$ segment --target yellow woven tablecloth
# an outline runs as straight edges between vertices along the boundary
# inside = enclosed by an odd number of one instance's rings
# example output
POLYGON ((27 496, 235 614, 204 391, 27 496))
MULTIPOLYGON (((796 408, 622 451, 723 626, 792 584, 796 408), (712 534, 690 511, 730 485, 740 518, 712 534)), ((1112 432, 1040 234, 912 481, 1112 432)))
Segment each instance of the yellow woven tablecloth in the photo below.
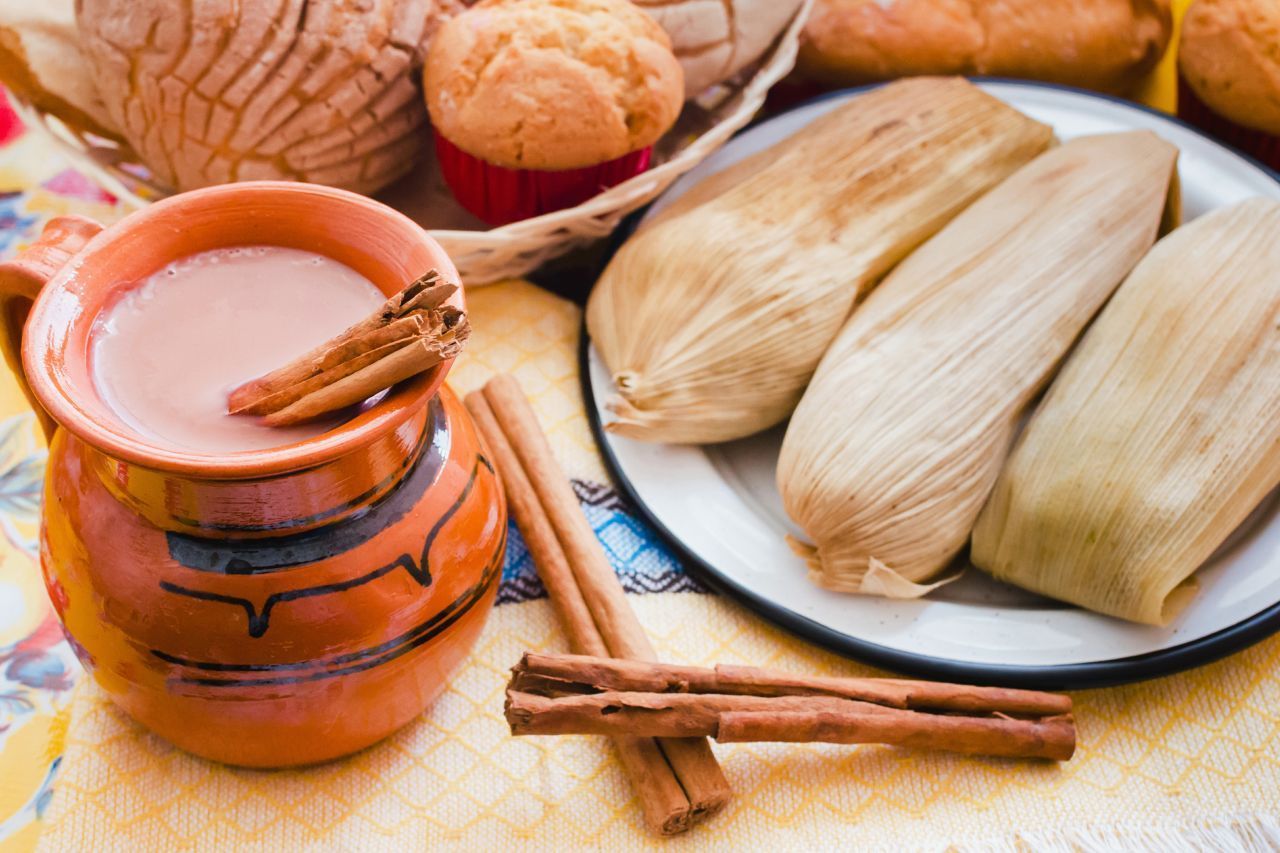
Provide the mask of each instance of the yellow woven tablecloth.
MULTIPOLYGON (((304 771, 265 772, 231 769, 183 754, 129 721, 88 684, 78 687, 70 711, 63 768, 39 846, 48 850, 257 849, 288 850, 316 847, 399 850, 451 841, 469 849, 494 849, 526 841, 541 848, 658 846, 644 834, 632 794, 603 738, 512 739, 500 714, 506 671, 524 649, 565 649, 564 639, 544 599, 496 607, 470 664, 431 711, 390 740, 351 759, 304 771)), ((836 844, 849 849, 931 847, 1007 840, 1017 832, 1029 839, 1095 838, 1105 846, 1125 834, 1154 844, 1189 837, 1245 838, 1245 830, 1280 846, 1280 755, 1280 639, 1273 639, 1223 662, 1187 674, 1126 688, 1077 694, 1081 744, 1076 758, 1060 766, 915 753, 884 747, 745 745, 715 747, 738 796, 724 815, 669 844, 728 850, 746 846, 803 849, 836 844)), ((462 391, 476 386, 493 370, 513 371, 529 391, 571 477, 604 482, 581 411, 574 360, 579 309, 525 283, 511 283, 471 293, 475 337, 451 384, 462 391)), ((834 675, 871 672, 791 638, 723 598, 691 591, 633 596, 633 601, 662 658, 687 663, 744 662, 834 675)))

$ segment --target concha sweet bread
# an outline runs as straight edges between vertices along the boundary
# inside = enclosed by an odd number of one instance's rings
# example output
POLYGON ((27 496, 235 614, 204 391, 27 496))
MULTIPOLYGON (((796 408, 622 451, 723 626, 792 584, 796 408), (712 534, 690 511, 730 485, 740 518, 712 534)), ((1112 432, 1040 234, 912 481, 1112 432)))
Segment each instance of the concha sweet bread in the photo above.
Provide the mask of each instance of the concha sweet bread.
POLYGON ((428 42, 443 19, 464 7, 456 0, 81 0, 76 11, 83 49, 93 65, 99 89, 113 124, 159 179, 179 190, 239 180, 293 178, 371 193, 407 171, 426 144, 422 125, 427 121, 416 73, 428 42))
POLYGON ((803 0, 632 0, 666 30, 672 41, 672 47, 684 70, 686 97, 692 97, 717 83, 730 78, 761 57, 795 15, 803 0))

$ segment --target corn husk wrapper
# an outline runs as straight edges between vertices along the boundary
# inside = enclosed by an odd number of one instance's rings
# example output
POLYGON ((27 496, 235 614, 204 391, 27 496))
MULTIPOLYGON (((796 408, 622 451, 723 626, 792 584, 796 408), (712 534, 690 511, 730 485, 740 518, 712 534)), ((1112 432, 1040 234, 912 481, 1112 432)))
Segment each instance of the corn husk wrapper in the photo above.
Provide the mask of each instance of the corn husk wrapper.
POLYGON ((1003 580, 1103 613, 1153 625, 1166 625, 1195 595, 1194 573, 1280 482, 1280 203, 1257 199, 1209 214, 1166 236, 1123 284, 1064 367, 1024 432, 974 530, 972 561, 1003 580))
POLYGON ((1146 131, 1078 139, 1045 153, 972 206, 904 262, 859 307, 823 359, 786 432, 779 461, 778 484, 787 511, 810 539, 791 543, 809 563, 812 580, 832 590, 900 598, 921 596, 934 586, 923 583, 942 571, 963 547, 1005 459, 1021 417, 1091 318, 1155 241, 1170 191, 1177 149, 1146 131))
POLYGON ((593 341, 613 377, 619 395, 607 402, 617 418, 605 427, 632 438, 673 443, 706 443, 738 438, 772 426, 790 414, 823 353, 858 298, 900 260, 977 197, 1052 144, 1052 132, 959 78, 919 78, 894 83, 860 96, 808 125, 789 139, 711 178, 620 248, 587 303, 587 323, 593 341))

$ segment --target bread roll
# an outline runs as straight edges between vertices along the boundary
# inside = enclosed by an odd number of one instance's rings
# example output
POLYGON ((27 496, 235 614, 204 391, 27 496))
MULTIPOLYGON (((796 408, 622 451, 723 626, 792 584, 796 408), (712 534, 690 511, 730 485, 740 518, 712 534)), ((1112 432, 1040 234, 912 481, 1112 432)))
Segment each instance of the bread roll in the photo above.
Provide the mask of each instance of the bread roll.
POLYGON ((305 180, 369 193, 407 171, 429 142, 422 128, 426 118, 416 72, 428 41, 442 18, 463 7, 455 0, 80 0, 77 17, 81 38, 111 119, 148 168, 162 181, 179 190, 232 181, 269 178, 305 180))
POLYGON ((798 65, 804 75, 830 84, 851 85, 909 75, 930 74, 994 75, 1028 78, 1115 92, 1129 89, 1158 62, 1169 42, 1172 24, 1168 0, 940 0, 817 0, 802 39, 798 65))
POLYGON ((89 64, 81 51, 76 26, 74 0, 0 0, 0 80, 21 99, 75 127, 107 137, 115 137, 114 127, 105 105, 97 91, 89 64))
POLYGON ((662 25, 671 38, 674 51, 684 69, 686 98, 691 98, 713 85, 729 78, 760 58, 792 19, 803 0, 632 0, 662 25))
POLYGON ((511 169, 566 170, 598 165, 651 145, 675 123, 683 103, 682 73, 665 32, 649 17, 624 0, 485 0, 443 26, 427 61, 425 72, 426 101, 435 130, 464 152, 492 164, 511 169))
POLYGON ((1244 127, 1280 136, 1280 3, 1275 0, 1197 0, 1188 10, 1184 19, 1179 52, 1179 68, 1183 77, 1199 99, 1214 112, 1244 127))

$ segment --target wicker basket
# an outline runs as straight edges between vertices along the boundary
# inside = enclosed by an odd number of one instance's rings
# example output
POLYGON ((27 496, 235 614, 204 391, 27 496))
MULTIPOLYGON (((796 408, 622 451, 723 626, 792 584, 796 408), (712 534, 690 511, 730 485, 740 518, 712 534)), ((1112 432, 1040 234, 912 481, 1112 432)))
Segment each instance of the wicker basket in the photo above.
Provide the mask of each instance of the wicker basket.
MULTIPOLYGON (((578 206, 488 230, 454 201, 430 156, 412 173, 377 195, 380 199, 410 215, 444 245, 469 287, 523 275, 556 257, 609 235, 626 215, 653 200, 682 175, 706 158, 752 119, 760 109, 770 88, 793 69, 800 33, 814 0, 804 0, 788 27, 756 66, 686 105, 677 124, 655 147, 653 167, 578 206)), ((132 152, 114 142, 74 128, 54 116, 19 102, 9 93, 26 125, 42 127, 60 143, 76 164, 129 207, 139 207, 170 194, 166 188, 154 182, 147 170, 133 159, 132 152)))

